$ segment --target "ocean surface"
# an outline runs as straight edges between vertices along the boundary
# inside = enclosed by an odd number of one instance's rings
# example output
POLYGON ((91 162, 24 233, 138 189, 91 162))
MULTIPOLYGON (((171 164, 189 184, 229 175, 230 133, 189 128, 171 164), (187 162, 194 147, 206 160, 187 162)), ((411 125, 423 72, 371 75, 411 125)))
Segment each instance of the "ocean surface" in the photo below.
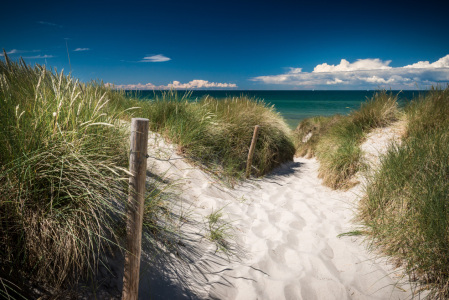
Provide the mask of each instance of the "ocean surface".
MULTIPOLYGON (((291 128, 296 128, 300 121, 306 118, 320 115, 327 116, 337 114, 347 114, 352 110, 358 109, 362 103, 373 96, 376 91, 308 91, 274 90, 196 90, 191 92, 190 99, 194 100, 199 99, 208 95, 215 98, 220 99, 228 97, 235 97, 243 95, 263 100, 268 104, 274 104, 275 108, 285 119, 291 128)), ((403 104, 426 91, 390 91, 395 95, 399 93, 399 102, 402 106, 403 104)), ((142 99, 151 99, 163 92, 160 91, 139 91, 130 93, 142 99)), ((178 90, 177 92, 179 96, 183 95, 188 91, 178 90)))

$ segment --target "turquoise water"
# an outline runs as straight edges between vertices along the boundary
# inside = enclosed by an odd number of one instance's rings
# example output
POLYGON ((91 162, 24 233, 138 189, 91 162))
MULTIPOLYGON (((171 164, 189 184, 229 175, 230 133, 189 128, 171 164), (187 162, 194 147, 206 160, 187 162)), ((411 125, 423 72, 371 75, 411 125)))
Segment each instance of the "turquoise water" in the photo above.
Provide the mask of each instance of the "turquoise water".
MULTIPOLYGON (((337 114, 346 114, 355 109, 359 108, 361 103, 372 97, 376 91, 294 91, 262 90, 203 90, 199 91, 193 91, 190 98, 195 99, 199 99, 207 95, 218 99, 228 97, 234 97, 244 95, 259 99, 263 99, 266 103, 273 104, 285 119, 291 128, 295 128, 299 123, 303 119, 319 115, 327 116, 337 114)), ((391 91, 395 94, 399 93, 399 98, 401 105, 424 91, 391 91)), ((142 98, 150 99, 154 97, 155 93, 160 95, 161 91, 140 91, 136 94, 142 98)), ((182 95, 187 91, 178 91, 178 95, 182 95)))

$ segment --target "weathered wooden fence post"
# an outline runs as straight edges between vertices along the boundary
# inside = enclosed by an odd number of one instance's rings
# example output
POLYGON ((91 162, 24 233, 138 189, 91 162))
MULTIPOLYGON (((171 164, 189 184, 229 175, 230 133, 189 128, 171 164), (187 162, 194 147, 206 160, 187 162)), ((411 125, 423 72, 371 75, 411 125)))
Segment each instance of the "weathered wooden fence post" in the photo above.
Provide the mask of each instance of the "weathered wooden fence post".
POLYGON ((251 169, 253 157, 258 135, 259 125, 256 125, 254 129, 253 137, 252 140, 248 155, 247 161, 246 172, 246 178, 250 178, 249 177, 251 173, 251 169))
POLYGON ((122 300, 138 300, 139 275, 141 251, 142 229, 146 177, 147 159, 148 134, 149 120, 141 118, 133 118, 131 122, 130 153, 129 170, 131 174, 129 180, 129 193, 127 211, 127 224, 126 229, 127 233, 126 242, 126 248, 123 283, 122 300))

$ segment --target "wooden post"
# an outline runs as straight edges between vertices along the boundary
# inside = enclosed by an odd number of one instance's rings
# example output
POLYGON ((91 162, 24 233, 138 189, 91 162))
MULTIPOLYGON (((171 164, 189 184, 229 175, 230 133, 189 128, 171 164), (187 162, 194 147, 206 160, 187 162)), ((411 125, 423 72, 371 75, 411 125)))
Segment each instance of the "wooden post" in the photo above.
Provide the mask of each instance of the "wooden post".
POLYGON ((247 161, 246 174, 246 178, 250 178, 249 177, 251 173, 251 169, 253 157, 258 135, 259 125, 256 125, 254 129, 253 137, 252 140, 248 155, 247 161))
POLYGON ((122 300, 138 300, 138 295, 139 279, 141 250, 142 228, 146 177, 147 159, 148 134, 149 120, 141 118, 133 118, 131 122, 130 152, 129 169, 131 174, 129 180, 129 192, 127 212, 127 222, 126 229, 127 233, 126 242, 126 248, 123 283, 122 300))

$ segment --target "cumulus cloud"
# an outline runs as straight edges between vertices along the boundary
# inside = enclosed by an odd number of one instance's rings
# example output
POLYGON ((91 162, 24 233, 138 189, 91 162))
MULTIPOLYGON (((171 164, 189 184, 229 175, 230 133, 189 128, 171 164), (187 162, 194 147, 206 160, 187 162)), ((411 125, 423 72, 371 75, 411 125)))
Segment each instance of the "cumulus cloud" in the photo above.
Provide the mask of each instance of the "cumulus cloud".
POLYGON ((167 85, 168 88, 183 89, 189 89, 208 88, 212 88, 216 87, 221 88, 236 88, 237 86, 236 84, 230 83, 219 83, 211 82, 204 80, 193 80, 187 83, 181 83, 178 81, 173 81, 173 83, 167 85))
POLYGON ((110 83, 104 84, 109 87, 120 89, 131 90, 155 90, 178 89, 184 89, 188 90, 192 89, 211 88, 235 88, 238 86, 233 83, 221 83, 211 82, 204 80, 193 80, 187 83, 182 83, 178 81, 174 81, 167 85, 161 85, 157 86, 151 83, 143 84, 140 83, 136 84, 118 85, 114 85, 110 83))
POLYGON ((431 69, 444 68, 448 68, 449 66, 449 55, 444 56, 446 57, 441 58, 435 62, 433 63, 428 62, 430 61, 420 61, 414 64, 405 66, 404 68, 415 68, 424 69, 426 68, 431 69))
POLYGON ((118 85, 117 85, 110 83, 106 83, 105 86, 108 87, 119 89, 130 90, 150 90, 161 89, 157 86, 151 83, 143 84, 140 83, 136 84, 118 85))
POLYGON ((77 48, 74 50, 72 50, 76 52, 83 51, 88 51, 91 49, 89 48, 77 48))
POLYGON ((140 62, 163 62, 171 60, 172 59, 161 54, 157 54, 159 55, 148 56, 143 58, 140 62))
POLYGON ((379 70, 392 69, 388 66, 391 62, 391 60, 384 62, 379 59, 360 59, 353 63, 351 63, 343 58, 340 63, 341 64, 335 65, 329 65, 325 63, 318 65, 314 68, 313 72, 317 73, 330 72, 346 72, 350 71, 369 70, 379 70))
POLYGON ((284 85, 308 88, 325 88, 326 86, 356 88, 376 88, 381 87, 386 88, 405 89, 425 85, 435 85, 442 82, 449 82, 449 55, 446 56, 432 63, 428 61, 422 61, 401 67, 390 67, 391 60, 383 61, 379 59, 360 59, 351 63, 343 58, 338 65, 332 65, 325 63, 317 65, 312 72, 303 72, 301 68, 290 68, 287 73, 276 75, 259 76, 251 79, 253 81, 257 81, 269 84, 284 85))

